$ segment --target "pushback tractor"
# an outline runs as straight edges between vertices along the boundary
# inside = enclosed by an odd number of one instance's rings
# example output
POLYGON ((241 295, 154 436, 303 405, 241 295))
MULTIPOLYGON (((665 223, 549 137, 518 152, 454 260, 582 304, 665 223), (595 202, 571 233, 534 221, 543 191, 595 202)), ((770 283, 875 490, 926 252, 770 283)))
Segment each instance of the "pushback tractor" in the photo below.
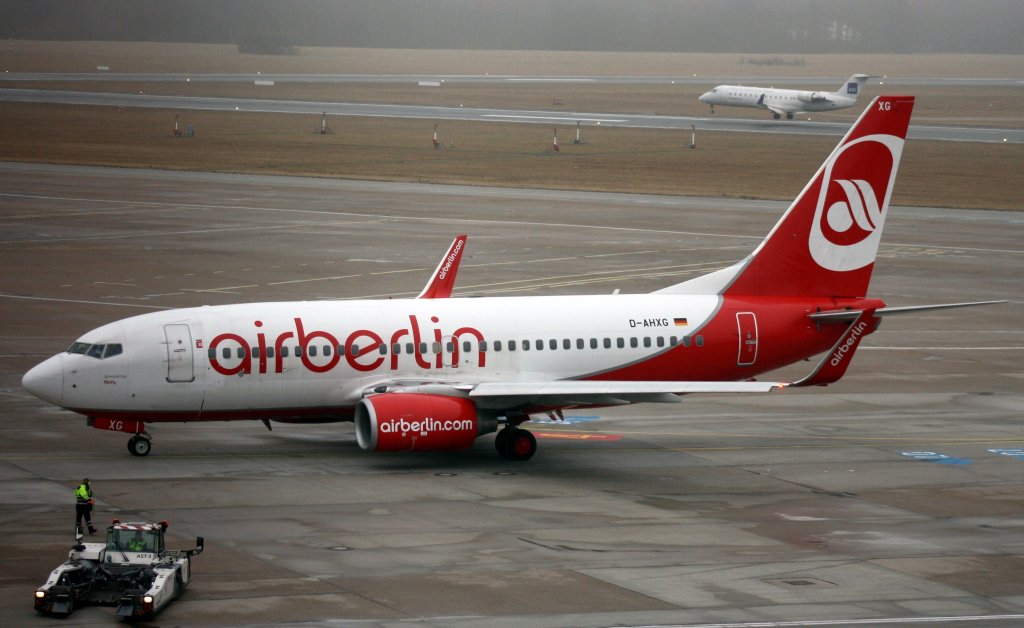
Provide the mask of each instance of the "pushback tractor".
POLYGON ((203 552, 203 537, 196 538, 196 548, 185 550, 165 549, 164 537, 168 522, 121 522, 116 519, 107 529, 106 543, 82 543, 81 530, 76 535, 76 542, 69 553, 67 561, 54 569, 47 580, 35 593, 34 609, 42 615, 69 616, 77 607, 85 605, 116 605, 116 615, 129 620, 152 617, 183 593, 191 579, 191 558, 203 552))

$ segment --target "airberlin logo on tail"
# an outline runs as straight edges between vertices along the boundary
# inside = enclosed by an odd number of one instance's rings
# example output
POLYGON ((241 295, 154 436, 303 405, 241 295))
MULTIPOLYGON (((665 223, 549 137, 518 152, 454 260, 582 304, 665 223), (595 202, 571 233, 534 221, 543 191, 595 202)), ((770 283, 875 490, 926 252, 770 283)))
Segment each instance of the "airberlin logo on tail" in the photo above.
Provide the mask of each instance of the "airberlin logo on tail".
POLYGON ((808 245, 812 257, 821 267, 834 271, 852 271, 866 266, 874 261, 904 140, 891 135, 872 135, 856 139, 843 146, 825 164, 808 245))

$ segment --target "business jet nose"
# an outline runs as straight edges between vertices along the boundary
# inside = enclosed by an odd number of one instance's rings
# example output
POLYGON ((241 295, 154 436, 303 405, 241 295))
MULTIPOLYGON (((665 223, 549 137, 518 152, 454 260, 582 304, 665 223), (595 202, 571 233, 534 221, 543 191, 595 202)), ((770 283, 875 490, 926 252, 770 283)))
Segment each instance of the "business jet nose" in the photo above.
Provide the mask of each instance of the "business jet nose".
POLYGON ((707 101, 710 97, 712 92, 708 91, 710 92, 706 92, 699 97, 699 100, 702 102, 707 103, 707 101))
POLYGON ((59 354, 48 359, 29 370, 23 377, 22 382, 23 388, 35 396, 43 400, 59 406, 62 400, 63 378, 63 354, 59 354))

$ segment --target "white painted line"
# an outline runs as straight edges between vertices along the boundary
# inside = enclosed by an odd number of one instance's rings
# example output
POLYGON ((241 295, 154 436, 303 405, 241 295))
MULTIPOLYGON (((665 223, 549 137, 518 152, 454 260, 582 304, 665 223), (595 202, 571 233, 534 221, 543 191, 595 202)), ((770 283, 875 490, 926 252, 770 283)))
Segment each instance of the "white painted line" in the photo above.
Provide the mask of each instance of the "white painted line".
POLYGON ((586 118, 578 117, 566 117, 546 116, 524 115, 500 114, 484 114, 480 117, 486 118, 509 119, 559 121, 568 123, 583 122, 612 123, 624 123, 629 121, 625 119, 586 118))
POLYGON ((899 347, 891 346, 861 346, 862 350, 910 351, 1015 351, 1024 350, 1024 346, 1010 346, 966 347, 934 346, 899 347))
POLYGON ((523 77, 511 77, 504 80, 514 82, 595 82, 595 79, 591 78, 571 78, 567 77, 561 78, 524 77, 523 77))
POLYGON ((311 278, 295 280, 272 282, 267 283, 266 286, 276 285, 295 284, 300 283, 320 281, 336 280, 343 279, 360 277, 361 275, 356 274, 356 275, 337 276, 317 278, 311 278))
POLYGON ((429 271, 425 268, 409 268, 409 269, 386 271, 382 271, 369 273, 371 276, 380 275, 398 274, 410 272, 420 272, 429 271))
POLYGON ((16 299, 21 300, 31 300, 53 302, 71 303, 123 307, 130 307, 161 310, 174 309, 169 307, 148 305, 119 303, 98 301, 52 298, 44 297, 27 296, 0 294, 0 298, 16 299))
POLYGON ((223 287, 204 289, 199 289, 182 288, 180 289, 186 292, 196 293, 209 292, 217 292, 237 290, 242 289, 259 287, 258 284, 253 284, 249 285, 244 285, 223 287))
POLYGON ((913 617, 889 618, 780 621, 764 621, 697 624, 662 624, 620 625, 615 628, 791 628, 821 626, 851 626, 866 625, 870 626, 888 624, 925 624, 963 622, 990 622, 994 621, 1009 622, 1024 620, 1024 614, 1007 614, 1003 615, 976 615, 933 617, 913 617))

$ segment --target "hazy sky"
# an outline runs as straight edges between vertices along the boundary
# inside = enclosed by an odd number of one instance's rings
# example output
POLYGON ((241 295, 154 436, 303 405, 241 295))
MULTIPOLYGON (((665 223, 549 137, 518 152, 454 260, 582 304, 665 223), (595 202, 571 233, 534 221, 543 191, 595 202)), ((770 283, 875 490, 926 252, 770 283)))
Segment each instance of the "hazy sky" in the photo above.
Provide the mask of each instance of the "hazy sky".
POLYGON ((1024 0, 0 0, 0 38, 218 42, 286 46, 334 46, 436 48, 748 52, 772 53, 849 52, 990 52, 1024 54, 1024 0))

